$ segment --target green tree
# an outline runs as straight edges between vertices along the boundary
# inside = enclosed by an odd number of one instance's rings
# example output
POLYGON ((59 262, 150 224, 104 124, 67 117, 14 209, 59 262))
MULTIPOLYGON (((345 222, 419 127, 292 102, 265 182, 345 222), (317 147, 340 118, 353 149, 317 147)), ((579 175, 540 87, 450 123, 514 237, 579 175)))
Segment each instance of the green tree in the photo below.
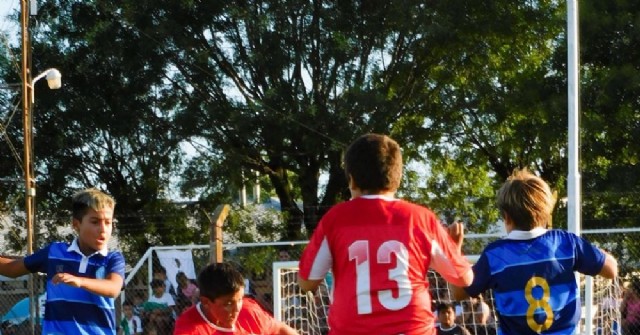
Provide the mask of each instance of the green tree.
MULTIPOLYGON (((96 186, 112 194, 117 200, 116 215, 121 239, 138 248, 135 252, 139 254, 152 244, 179 244, 193 241, 199 235, 180 231, 187 224, 184 209, 166 200, 165 193, 181 162, 179 143, 172 126, 170 102, 165 100, 161 93, 164 68, 155 68, 154 53, 116 17, 114 4, 110 2, 48 1, 40 4, 38 16, 31 28, 34 72, 52 66, 59 68, 63 74, 63 90, 49 92, 41 81, 36 86, 37 93, 33 124, 35 137, 34 153, 38 185, 37 192, 38 227, 40 232, 40 244, 52 237, 47 234, 55 224, 69 225, 70 219, 70 198, 73 191, 83 187, 96 186)), ((20 81, 15 67, 3 68, 8 81, 20 81)), ((9 132, 19 139, 21 123, 12 123, 9 132)), ((15 168, 1 171, 4 176, 16 178, 21 171, 15 168)), ((20 55, 19 50, 14 50, 13 54, 20 55)))
MULTIPOLYGON (((52 93, 38 87, 37 143, 47 143, 47 147, 35 146, 41 187, 39 207, 56 212, 75 186, 101 185, 118 198, 122 232, 133 242, 174 243, 200 237, 156 227, 158 210, 182 231, 190 229, 186 215, 191 214, 203 232, 206 221, 194 214, 232 197, 243 184, 257 182, 279 198, 285 222, 282 239, 302 239, 302 226, 311 232, 322 214, 335 203, 349 197, 340 157, 346 144, 365 132, 385 132, 401 142, 409 168, 400 195, 433 207, 446 221, 462 217, 482 230, 497 218, 492 191, 517 167, 529 167, 551 183, 561 199, 566 192, 566 53, 564 4, 548 1, 478 3, 458 0, 445 2, 401 1, 206 1, 60 0, 42 2, 34 37, 34 67, 62 66, 66 90, 52 93), (180 180, 183 195, 201 200, 200 208, 169 203, 163 195, 173 180, 180 180), (429 173, 419 174, 412 170, 414 163, 429 173)), ((635 59, 629 51, 637 35, 633 27, 635 3, 602 4, 587 2, 583 7, 585 102, 583 106, 584 129, 601 129, 592 135, 584 130, 583 168, 587 168, 585 190, 594 191, 610 188, 606 197, 589 199, 587 214, 598 218, 608 213, 617 184, 626 186, 625 209, 633 209, 636 151, 624 145, 635 137, 637 102, 633 97, 635 59)), ((1 176, 15 177, 20 171, 7 165, 1 176)), ((15 69, 3 68, 5 78, 18 79, 15 69)), ((19 187, 2 194, 8 199, 18 193, 19 187)), ((19 139, 19 127, 7 130, 19 139)), ((3 147, 2 157, 9 157, 12 151, 3 147)))

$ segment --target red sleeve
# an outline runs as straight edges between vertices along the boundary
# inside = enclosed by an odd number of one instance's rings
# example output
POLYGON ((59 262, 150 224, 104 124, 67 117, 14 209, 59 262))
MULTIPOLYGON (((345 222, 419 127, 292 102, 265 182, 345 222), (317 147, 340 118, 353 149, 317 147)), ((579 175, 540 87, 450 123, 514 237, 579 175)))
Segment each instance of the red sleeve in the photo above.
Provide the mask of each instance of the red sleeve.
POLYGON ((175 323, 173 335, 206 335, 207 331, 203 331, 203 325, 206 327, 195 306, 192 306, 178 317, 175 323))
POLYGON ((328 212, 320 221, 313 233, 309 243, 305 248, 300 258, 299 265, 299 276, 306 280, 315 280, 324 279, 326 274, 328 273, 332 266, 333 261, 328 242, 324 230, 325 221, 330 215, 328 212))
POLYGON ((250 298, 243 298, 243 306, 238 318, 236 325, 238 329, 240 329, 249 333, 258 334, 275 334, 279 327, 279 323, 272 315, 267 312, 254 300, 250 298))
POLYGON ((471 271, 471 265, 468 261, 458 250, 457 246, 443 226, 439 222, 435 222, 430 229, 431 233, 429 237, 431 241, 431 262, 430 267, 443 276, 444 279, 456 286, 465 286, 462 277, 469 271, 471 271))

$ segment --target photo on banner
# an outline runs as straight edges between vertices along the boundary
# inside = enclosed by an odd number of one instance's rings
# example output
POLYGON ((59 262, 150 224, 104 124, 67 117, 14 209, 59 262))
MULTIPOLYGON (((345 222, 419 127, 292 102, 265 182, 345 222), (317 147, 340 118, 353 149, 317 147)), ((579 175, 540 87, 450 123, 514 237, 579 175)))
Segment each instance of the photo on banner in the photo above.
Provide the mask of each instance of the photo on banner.
POLYGON ((191 250, 156 250, 156 254, 158 257, 160 263, 166 270, 167 277, 171 282, 173 286, 177 288, 178 284, 176 280, 176 274, 179 272, 184 272, 189 279, 196 279, 196 273, 191 250))

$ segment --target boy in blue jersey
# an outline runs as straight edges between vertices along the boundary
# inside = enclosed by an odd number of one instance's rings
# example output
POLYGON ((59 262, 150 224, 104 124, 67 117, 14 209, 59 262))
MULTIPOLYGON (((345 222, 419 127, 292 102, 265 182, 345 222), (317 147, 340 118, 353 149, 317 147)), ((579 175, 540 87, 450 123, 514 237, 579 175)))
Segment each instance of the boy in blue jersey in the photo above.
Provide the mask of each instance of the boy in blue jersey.
POLYGON ((486 247, 473 267, 474 279, 471 285, 465 288, 454 287, 455 299, 463 299, 469 296, 475 296, 492 289, 499 323, 498 334, 520 335, 537 334, 574 334, 580 318, 581 308, 575 271, 591 276, 600 275, 613 280, 617 275, 618 267, 615 258, 575 234, 560 230, 548 230, 555 201, 547 183, 527 170, 515 170, 498 192, 497 203, 502 215, 508 236, 504 239, 493 242, 486 247))
POLYGON ((117 323, 115 317, 114 298, 118 296, 123 286, 125 261, 120 252, 108 251, 107 244, 111 236, 113 224, 114 199, 101 191, 92 188, 80 191, 73 196, 72 224, 77 236, 72 243, 55 242, 22 259, 9 259, 0 257, 0 275, 16 277, 32 272, 47 273, 47 297, 42 331, 42 335, 59 334, 78 334, 115 335, 117 323))

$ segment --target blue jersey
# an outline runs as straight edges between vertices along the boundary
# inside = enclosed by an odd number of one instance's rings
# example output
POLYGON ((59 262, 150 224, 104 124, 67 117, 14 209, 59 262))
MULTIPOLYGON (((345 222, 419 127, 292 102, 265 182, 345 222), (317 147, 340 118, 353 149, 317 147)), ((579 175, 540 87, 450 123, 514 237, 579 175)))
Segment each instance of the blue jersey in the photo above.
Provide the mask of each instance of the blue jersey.
POLYGON ((47 274, 47 297, 42 331, 43 335, 57 334, 102 335, 116 335, 116 325, 114 299, 98 295, 82 289, 63 284, 52 284, 51 280, 56 273, 63 272, 82 277, 104 279, 109 273, 116 273, 124 278, 125 259, 120 252, 99 251, 89 256, 82 255, 78 247, 76 239, 72 244, 59 242, 50 244, 46 247, 25 258, 24 263, 28 270, 32 272, 41 272, 47 274))
POLYGON ((604 265, 605 255, 602 251, 577 235, 565 231, 537 228, 531 231, 512 231, 505 239, 493 242, 487 246, 474 266, 474 282, 464 290, 471 296, 475 296, 487 290, 492 290, 499 323, 499 334, 517 335, 538 334, 573 334, 580 317, 581 306, 574 270, 589 275, 597 275, 604 265))

